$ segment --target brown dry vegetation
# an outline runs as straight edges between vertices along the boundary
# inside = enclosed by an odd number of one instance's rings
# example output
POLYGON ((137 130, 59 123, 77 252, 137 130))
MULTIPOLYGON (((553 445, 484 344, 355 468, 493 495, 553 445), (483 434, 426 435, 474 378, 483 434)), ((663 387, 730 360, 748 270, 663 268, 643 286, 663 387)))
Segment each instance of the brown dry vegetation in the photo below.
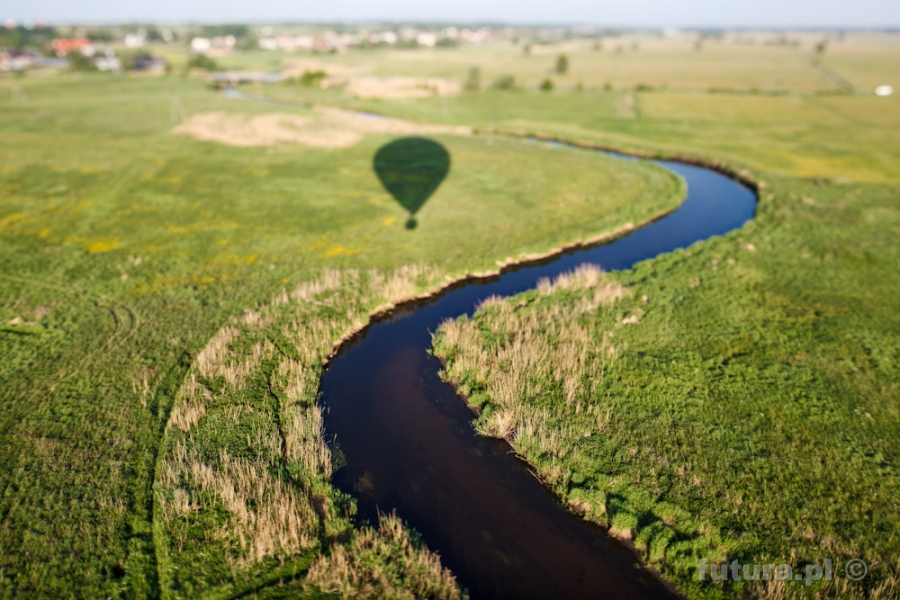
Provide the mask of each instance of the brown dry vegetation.
MULTIPOLYGON (((778 237, 736 235, 650 261, 598 285, 609 302, 597 302, 597 289, 575 277, 509 298, 488 300, 473 317, 444 323, 434 337, 435 354, 445 360, 445 377, 455 382, 481 414, 475 424, 483 434, 505 438, 572 511, 609 528, 610 534, 630 541, 645 560, 690 598, 895 598, 899 588, 895 538, 878 532, 894 531, 896 480, 885 459, 893 425, 894 386, 871 384, 865 367, 847 368, 849 352, 838 344, 889 319, 869 311, 843 309, 835 280, 823 283, 818 272, 805 265, 788 274, 792 287, 772 285, 782 299, 801 294, 830 299, 828 324, 788 318, 776 321, 780 337, 762 338, 755 328, 771 316, 758 290, 773 294, 762 274, 779 273, 782 262, 752 263, 778 255, 771 250, 798 235, 792 230, 778 237), (697 579, 697 561, 701 556, 718 563, 807 565, 833 559, 836 580, 811 585, 742 581, 719 585, 697 579), (855 556, 869 565, 868 578, 857 583, 844 578, 844 563, 855 556), (873 463, 846 458, 863 443, 879 445, 873 463), (872 405, 863 410, 847 400, 864 397, 872 405), (703 298, 706 313, 685 298, 703 298), (838 342, 821 343, 825 330, 838 342)), ((803 220, 810 241, 852 235, 842 214, 839 234, 803 220)), ((817 190, 816 204, 791 197, 801 212, 836 198, 849 205, 845 190, 817 190)), ((884 310, 888 288, 871 294, 870 311, 884 310)), ((871 194, 874 205, 896 198, 887 190, 871 194)), ((851 272, 827 264, 835 278, 851 272)), ((851 307, 863 302, 854 290, 851 307)))
MULTIPOLYGON (((895 575, 885 579, 875 587, 869 590, 860 589, 858 585, 839 577, 825 582, 823 586, 814 593, 813 600, 893 600, 900 597, 900 576, 895 575)), ((806 590, 785 581, 769 581, 764 585, 760 585, 750 591, 747 596, 753 598, 759 598, 765 600, 808 600, 810 597, 806 590)), ((894 568, 893 573, 900 573, 900 563, 894 568)))
POLYGON ((422 549, 395 515, 381 515, 379 529, 367 528, 361 531, 351 544, 335 547, 329 556, 320 557, 312 566, 306 580, 306 589, 315 593, 323 593, 345 599, 362 597, 399 599, 436 598, 458 599, 463 597, 452 574, 442 566, 437 556, 422 549))
POLYGON ((176 133, 189 135, 200 140, 241 147, 261 147, 282 144, 294 144, 315 148, 345 148, 355 145, 367 134, 411 135, 416 134, 446 134, 467 135, 471 133, 471 128, 459 126, 421 124, 401 119, 382 117, 372 117, 351 111, 330 107, 316 107, 315 112, 308 115, 281 113, 269 113, 257 115, 220 112, 206 112, 193 115, 173 130, 176 133))
POLYGON ((362 99, 405 99, 428 98, 434 96, 452 96, 458 94, 462 87, 459 81, 434 78, 393 77, 355 77, 331 77, 323 81, 323 87, 342 87, 353 96, 362 99))
POLYGON ((246 312, 220 329, 198 355, 178 393, 165 434, 164 451, 158 466, 155 521, 164 597, 176 597, 186 593, 231 593, 255 588, 274 572, 300 576, 318 555, 307 589, 348 597, 460 597, 460 592, 451 574, 440 566, 439 558, 421 547, 394 517, 382 519, 381 528, 354 530, 349 519, 354 511, 352 501, 331 486, 332 456, 324 436, 322 412, 316 401, 320 373, 337 340, 364 325, 374 307, 390 305, 443 282, 443 272, 415 264, 390 273, 329 270, 289 291, 280 292, 268 305, 246 312))
MULTIPOLYGON (((607 337, 595 342, 591 333, 577 323, 578 316, 595 310, 600 306, 611 304, 628 293, 622 286, 605 278, 597 266, 583 265, 570 274, 561 275, 553 282, 542 280, 537 287, 539 295, 548 295, 560 290, 592 290, 572 307, 559 307, 549 315, 532 314, 526 317, 515 311, 513 306, 499 298, 489 298, 478 309, 489 308, 497 317, 491 323, 491 333, 516 332, 502 344, 488 347, 482 343, 480 330, 469 320, 449 320, 441 326, 442 344, 456 349, 452 373, 465 377, 488 373, 492 374, 485 382, 487 394, 494 408, 476 423, 478 430, 482 435, 505 439, 519 452, 534 448, 543 454, 556 452, 561 437, 582 437, 585 431, 547 427, 548 415, 545 410, 535 412, 527 406, 529 398, 540 396, 547 386, 560 386, 564 391, 567 404, 572 405, 578 401, 578 395, 586 376, 588 361, 601 363, 614 359, 615 348, 607 337), (554 347, 542 342, 550 338, 562 340, 554 347)), ((551 481, 562 480, 554 469, 543 474, 551 481)), ((603 422, 604 414, 597 411, 598 430, 603 422)), ((583 410, 580 404, 574 407, 579 413, 583 410)))

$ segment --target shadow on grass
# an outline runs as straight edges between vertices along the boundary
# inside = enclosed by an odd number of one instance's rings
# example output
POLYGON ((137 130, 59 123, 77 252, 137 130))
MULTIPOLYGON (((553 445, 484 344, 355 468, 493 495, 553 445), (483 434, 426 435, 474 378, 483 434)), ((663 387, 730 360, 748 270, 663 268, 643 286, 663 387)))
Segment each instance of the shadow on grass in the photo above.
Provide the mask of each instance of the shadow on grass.
POLYGON ((373 160, 373 169, 384 187, 410 215, 406 223, 406 229, 414 229, 417 225, 415 215, 440 185, 450 170, 450 155, 444 146, 430 139, 418 137, 396 139, 378 149, 373 160))

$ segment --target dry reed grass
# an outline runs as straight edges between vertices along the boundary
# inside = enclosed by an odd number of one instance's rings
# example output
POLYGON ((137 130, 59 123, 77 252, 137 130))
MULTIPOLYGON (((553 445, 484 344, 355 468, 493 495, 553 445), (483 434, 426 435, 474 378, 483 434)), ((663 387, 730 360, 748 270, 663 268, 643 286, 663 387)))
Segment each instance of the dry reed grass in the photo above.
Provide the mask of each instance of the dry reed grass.
POLYGON ((196 370, 203 378, 212 379, 222 376, 233 391, 244 389, 247 377, 255 371, 263 357, 273 354, 274 346, 268 342, 254 344, 250 352, 239 358, 230 350, 230 345, 240 336, 241 331, 233 326, 227 326, 219 330, 206 346, 198 355, 196 359, 196 370))
POLYGON ((209 379, 216 375, 229 354, 228 348, 232 341, 239 336, 240 332, 236 327, 226 326, 218 331, 210 340, 201 352, 197 355, 195 363, 197 369, 202 376, 209 379))
POLYGON ((342 281, 344 277, 341 271, 334 269, 329 269, 324 272, 320 278, 307 281, 300 284, 288 295, 290 299, 299 301, 310 300, 324 293, 338 289, 341 285, 342 281))
POLYGON ((427 124, 387 117, 376 117, 333 107, 318 106, 311 114, 305 116, 283 113, 271 113, 251 115, 218 111, 195 114, 173 129, 174 133, 188 135, 199 140, 240 147, 263 147, 284 144, 294 144, 314 148, 345 148, 357 144, 367 134, 377 133, 394 135, 435 134, 471 135, 471 128, 460 126, 427 124))
POLYGON ((582 264, 571 272, 559 275, 555 281, 551 282, 545 278, 538 282, 538 290, 540 294, 547 295, 564 290, 576 290, 593 289, 593 294, 587 304, 581 304, 578 308, 587 311, 602 305, 609 305, 628 294, 627 289, 616 282, 606 277, 601 269, 595 265, 589 264, 582 264))
MULTIPOLYGON (((576 512, 609 527, 610 535, 629 540, 650 562, 658 562, 666 575, 695 564, 697 555, 718 556, 712 560, 723 561, 739 546, 712 520, 669 499, 659 501, 663 493, 656 481, 609 476, 595 467, 603 460, 623 460, 668 466, 667 457, 626 440, 620 458, 604 439, 594 447, 591 436, 621 438, 621 432, 611 431, 612 403, 606 401, 611 386, 603 386, 612 368, 619 372, 613 329, 642 327, 643 309, 633 306, 624 320, 618 307, 596 317, 585 314, 624 298, 629 292, 594 269, 582 268, 573 273, 539 283, 538 291, 507 300, 487 298, 473 318, 444 322, 435 337, 435 353, 446 360, 445 376, 457 382, 472 402, 484 407, 476 426, 481 434, 505 439, 534 467, 537 474, 576 512), (592 448, 607 446, 602 455, 592 448), (645 522, 638 515, 654 515, 645 522), (600 323, 609 323, 608 330, 600 329, 600 323), (678 537, 680 546, 670 542, 678 537)), ((835 579, 811 589, 798 582, 772 581, 730 592, 734 597, 779 600, 886 599, 900 597, 900 564, 893 569, 878 566, 873 558, 873 571, 867 584, 850 582, 843 575, 842 566, 836 565, 835 579)), ((672 471, 699 487, 704 482, 678 465, 672 471)), ((655 466, 646 470, 655 475, 655 466)))
POLYGON ((282 561, 318 544, 319 519, 304 486, 295 486, 286 476, 283 463, 284 441, 278 426, 278 415, 261 412, 260 393, 267 395, 259 370, 261 363, 275 354, 277 348, 268 339, 242 329, 241 324, 254 330, 262 329, 273 316, 264 310, 248 312, 218 332, 198 355, 176 398, 167 430, 171 445, 162 458, 159 479, 157 518, 175 539, 169 553, 177 555, 185 550, 186 532, 199 515, 214 515, 219 528, 206 534, 217 541, 221 552, 235 573, 269 556, 282 561), (243 443, 237 447, 240 458, 230 452, 219 440, 235 438, 236 432, 242 432, 243 443), (204 425, 201 421, 215 401, 220 418, 204 425), (223 387, 210 387, 205 384, 220 377, 225 381, 223 387), (234 345, 241 336, 253 336, 251 344, 234 345))
POLYGON ((749 590, 745 597, 754 599, 767 600, 894 600, 900 597, 900 560, 887 573, 874 588, 867 589, 861 583, 853 582, 843 576, 843 572, 839 569, 832 580, 826 581, 811 595, 806 587, 795 581, 768 581, 749 590))
POLYGON ((367 528, 360 531, 350 545, 334 547, 329 555, 320 557, 311 567, 306 580, 306 587, 309 592, 332 595, 341 598, 389 598, 413 600, 419 598, 446 599, 459 599, 465 597, 460 591, 451 572, 441 566, 439 557, 423 548, 415 542, 398 518, 393 515, 381 515, 379 530, 367 528))
POLYGON ((373 297, 389 302, 398 302, 411 298, 416 295, 422 281, 437 281, 444 274, 431 266, 415 264, 401 267, 392 272, 387 274, 375 269, 368 271, 368 288, 373 297))
MULTIPOLYGON (((591 290, 589 295, 580 294, 573 305, 553 304, 542 312, 530 311, 523 316, 511 303, 495 297, 488 298, 478 307, 485 317, 478 322, 466 319, 445 321, 441 326, 436 344, 452 351, 453 359, 448 368, 450 377, 457 380, 474 381, 485 390, 492 409, 475 425, 482 435, 506 439, 521 453, 527 448, 549 455, 559 454, 564 446, 559 437, 579 437, 585 433, 558 427, 551 415, 532 409, 533 402, 553 388, 561 388, 567 405, 576 405, 579 412, 590 391, 589 373, 604 372, 606 363, 614 359, 615 349, 607 337, 596 339, 587 328, 577 323, 579 315, 613 303, 627 294, 627 289, 606 277, 596 266, 582 265, 570 273, 560 275, 555 281, 543 280, 538 285, 538 294, 544 296, 569 290, 591 290), (501 344, 485 345, 480 327, 485 327, 501 344)), ((545 473, 549 481, 561 480, 565 473, 545 473)), ((607 424, 602 419, 598 414, 598 431, 607 424)))
MULTIPOLYGON (((593 390, 601 385, 605 374, 617 356, 609 335, 596 335, 579 317, 613 303, 629 294, 627 290, 592 265, 584 265, 555 279, 540 281, 535 302, 541 303, 539 310, 518 310, 525 305, 493 297, 480 304, 477 320, 463 319, 442 323, 435 340, 436 353, 448 359, 445 376, 475 393, 474 401, 484 402, 484 410, 475 425, 481 435, 506 439, 519 455, 542 458, 537 462, 532 461, 540 478, 550 486, 566 489, 572 475, 570 465, 579 461, 583 440, 607 430, 611 412, 593 401, 593 390), (543 302, 542 298, 554 294, 571 294, 566 302, 543 302), (590 416, 576 425, 569 416, 573 412, 590 416), (547 405, 547 397, 563 399, 559 405, 547 405)), ((606 513, 606 506, 580 506, 580 512, 606 513)))
MULTIPOLYGON (((269 305, 246 311, 216 333, 197 357, 174 400, 158 477, 156 520, 171 537, 167 560, 195 562, 195 550, 188 542, 188 532, 199 523, 216 523, 215 529, 204 532, 218 556, 226 556, 234 577, 269 556, 282 562, 325 541, 318 536, 344 535, 352 526, 334 505, 331 452, 325 441, 322 412, 316 401, 323 366, 338 339, 365 323, 370 306, 400 302, 444 280, 442 271, 414 264, 389 273, 330 270, 275 297, 269 305), (279 347, 269 339, 290 343, 291 348, 279 347), (221 377, 225 385, 210 383, 221 377)), ((394 597, 460 597, 455 581, 436 556, 415 545, 396 517, 386 517, 377 531, 366 528, 355 534, 347 547, 338 545, 314 567, 309 584, 345 597, 383 595, 394 597)))
POLYGON ((209 511, 224 510, 227 516, 221 530, 224 536, 223 543, 235 546, 239 551, 235 566, 244 567, 265 557, 284 559, 318 543, 317 536, 318 519, 306 495, 283 479, 273 476, 270 466, 258 461, 231 457, 224 449, 212 464, 184 442, 176 445, 173 456, 164 463, 159 483, 172 491, 171 496, 163 495, 160 499, 161 516, 164 522, 204 510, 209 511))
POLYGON ((450 96, 458 94, 461 89, 461 85, 458 81, 434 78, 392 77, 379 77, 345 76, 343 77, 330 77, 323 81, 323 87, 342 87, 351 94, 359 98, 374 99, 400 99, 427 98, 435 96, 450 96))
POLYGON ((139 396, 142 407, 146 408, 148 400, 152 395, 152 389, 151 382, 155 377, 158 371, 157 368, 144 365, 140 369, 138 373, 132 380, 132 391, 139 396))
POLYGON ((309 368, 292 359, 284 357, 280 363, 278 371, 281 381, 282 389, 288 404, 280 408, 281 413, 280 417, 285 449, 285 458, 289 466, 298 467, 301 472, 312 478, 320 476, 329 479, 332 473, 332 463, 330 451, 324 439, 324 424, 321 408, 315 404, 314 389, 318 382, 309 368))
POLYGON ((191 373, 179 392, 178 401, 172 410, 170 417, 170 424, 186 432, 198 424, 201 418, 207 414, 207 403, 212 399, 212 395, 206 387, 197 382, 195 373, 191 373))

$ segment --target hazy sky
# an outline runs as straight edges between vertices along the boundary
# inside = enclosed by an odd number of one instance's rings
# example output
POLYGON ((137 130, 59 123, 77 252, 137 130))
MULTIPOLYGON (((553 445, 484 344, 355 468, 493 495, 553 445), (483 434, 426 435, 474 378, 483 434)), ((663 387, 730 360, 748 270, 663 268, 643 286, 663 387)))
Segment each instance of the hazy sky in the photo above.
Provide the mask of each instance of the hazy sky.
POLYGON ((900 27, 900 0, 681 0, 677 2, 661 0, 555 0, 539 2, 531 0, 502 0, 490 2, 482 0, 327 0, 318 2, 279 0, 152 0, 135 1, 106 0, 0 0, 0 19, 12 19, 22 22, 70 23, 75 22, 211 22, 348 21, 372 20, 387 21, 425 21, 539 23, 577 23, 617 26, 824 27, 900 27))

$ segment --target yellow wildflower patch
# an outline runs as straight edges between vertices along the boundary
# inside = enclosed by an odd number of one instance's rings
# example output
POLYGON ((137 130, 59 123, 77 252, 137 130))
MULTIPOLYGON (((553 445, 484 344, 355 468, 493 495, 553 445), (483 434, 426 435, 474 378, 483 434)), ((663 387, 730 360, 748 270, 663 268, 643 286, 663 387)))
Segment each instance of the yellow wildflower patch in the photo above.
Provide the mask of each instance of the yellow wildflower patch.
POLYGON ((0 218, 0 231, 6 226, 14 222, 25 218, 25 213, 21 212, 17 213, 13 213, 9 215, 0 218))
POLYGON ((337 243, 327 248, 323 254, 324 257, 342 256, 351 256, 359 253, 361 249, 345 248, 341 244, 337 243))
POLYGON ((86 250, 91 254, 95 254, 104 253, 121 247, 119 242, 116 238, 111 240, 97 241, 87 243, 86 250))
POLYGON ((211 220, 213 215, 201 215, 209 218, 186 225, 166 225, 166 229, 170 232, 180 234, 218 230, 235 229, 238 227, 237 223, 232 221, 211 220))

